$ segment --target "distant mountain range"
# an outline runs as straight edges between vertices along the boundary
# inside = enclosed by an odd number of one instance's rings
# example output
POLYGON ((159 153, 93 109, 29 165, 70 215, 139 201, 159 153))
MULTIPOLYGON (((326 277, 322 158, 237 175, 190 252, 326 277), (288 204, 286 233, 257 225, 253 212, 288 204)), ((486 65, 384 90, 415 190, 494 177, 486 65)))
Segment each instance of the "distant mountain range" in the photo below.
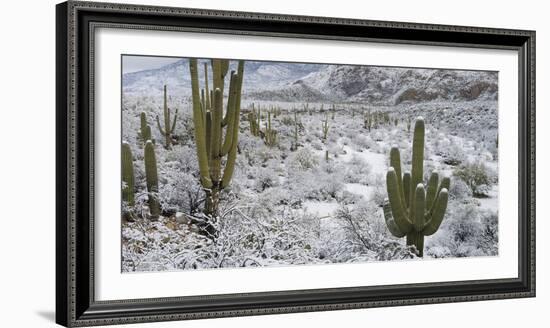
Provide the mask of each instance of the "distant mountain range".
MULTIPOLYGON (((423 102, 435 100, 462 101, 481 100, 496 100, 498 96, 498 72, 386 67, 290 63, 274 62, 246 61, 243 91, 243 97, 249 100, 302 102, 366 102, 380 104, 397 104, 405 102, 423 102)), ((172 95, 189 96, 191 91, 188 59, 183 59, 174 63, 155 69, 123 74, 123 87, 125 93, 138 93, 147 94, 161 92, 163 85, 167 84, 172 95)), ((199 63, 201 84, 203 76, 202 59, 199 63)), ((236 69, 236 62, 232 62, 229 69, 236 69)))

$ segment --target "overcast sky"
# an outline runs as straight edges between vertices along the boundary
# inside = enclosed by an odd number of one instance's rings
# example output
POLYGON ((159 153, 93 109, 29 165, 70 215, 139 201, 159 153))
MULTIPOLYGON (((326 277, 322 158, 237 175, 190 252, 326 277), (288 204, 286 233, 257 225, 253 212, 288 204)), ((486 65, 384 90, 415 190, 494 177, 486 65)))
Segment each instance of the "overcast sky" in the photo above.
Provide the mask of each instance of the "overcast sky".
POLYGON ((182 58, 166 57, 161 57, 139 56, 133 56, 124 55, 122 58, 122 68, 123 74, 128 73, 145 70, 151 69, 155 69, 175 62, 182 58))

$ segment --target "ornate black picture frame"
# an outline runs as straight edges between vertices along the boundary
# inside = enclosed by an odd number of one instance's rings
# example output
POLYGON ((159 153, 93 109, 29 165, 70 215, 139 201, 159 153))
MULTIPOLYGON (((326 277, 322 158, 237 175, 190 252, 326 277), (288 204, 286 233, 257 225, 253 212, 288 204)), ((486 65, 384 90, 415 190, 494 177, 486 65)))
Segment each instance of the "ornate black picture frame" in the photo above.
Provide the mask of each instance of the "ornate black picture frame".
POLYGON ((56 234, 56 322, 65 326, 83 326, 284 313, 450 302, 529 297, 535 297, 535 32, 531 31, 332 18, 221 11, 70 1, 57 5, 56 108, 57 139, 56 144, 56 205, 57 211, 56 234), (297 290, 201 296, 189 296, 155 299, 132 299, 112 301, 96 301, 94 294, 94 164, 94 142, 93 79, 94 51, 92 43, 97 26, 115 26, 134 29, 182 31, 263 36, 393 43, 408 45, 423 45, 493 49, 509 49, 517 52, 519 60, 519 97, 518 110, 519 132, 519 205, 517 216, 519 227, 518 277, 513 279, 495 279, 381 286, 361 286, 342 288, 297 290))

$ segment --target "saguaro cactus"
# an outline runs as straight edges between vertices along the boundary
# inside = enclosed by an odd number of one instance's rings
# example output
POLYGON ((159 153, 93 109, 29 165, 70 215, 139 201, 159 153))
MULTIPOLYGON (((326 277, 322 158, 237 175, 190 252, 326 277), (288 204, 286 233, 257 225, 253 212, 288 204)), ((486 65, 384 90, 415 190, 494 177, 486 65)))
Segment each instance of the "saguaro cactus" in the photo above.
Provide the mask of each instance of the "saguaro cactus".
POLYGON ((134 177, 133 158, 131 149, 129 144, 123 141, 122 146, 122 180, 124 184, 122 188, 122 199, 127 202, 129 206, 134 206, 135 202, 135 198, 134 193, 135 189, 134 177))
POLYGON ((294 123, 293 142, 291 146, 291 150, 293 151, 297 150, 298 146, 299 130, 299 125, 297 112, 295 110, 294 115, 294 123))
POLYGON ((323 141, 326 141, 327 139, 328 134, 329 130, 328 115, 326 115, 324 121, 322 121, 322 125, 323 141))
POLYGON ((372 123, 373 123, 372 116, 370 113, 370 111, 366 111, 364 115, 364 128, 368 130, 369 132, 371 131, 372 123))
POLYGON ((193 119, 195 130, 195 137, 200 174, 200 181, 206 193, 206 199, 204 213, 209 216, 214 217, 218 216, 219 196, 221 191, 229 185, 234 171, 237 153, 240 113, 241 94, 244 68, 244 61, 239 61, 236 74, 233 70, 230 75, 229 92, 226 112, 224 118, 223 101, 223 93, 224 79, 227 73, 229 65, 229 60, 212 59, 211 63, 213 71, 213 94, 211 111, 201 105, 197 65, 197 59, 190 59, 190 70, 192 85, 193 119), (224 169, 222 173, 222 160, 226 156, 224 169), (225 139, 223 136, 225 126, 225 139))
POLYGON ((171 115, 170 110, 167 103, 167 87, 168 86, 164 85, 164 107, 163 105, 164 124, 165 128, 163 129, 160 122, 159 116, 156 117, 158 127, 160 132, 165 138, 165 149, 171 149, 172 143, 172 135, 174 131, 176 123, 178 113, 178 109, 176 108, 173 121, 171 119, 171 115))
POLYGON ((266 126, 265 130, 264 131, 265 144, 270 147, 276 146, 277 142, 277 131, 273 129, 272 130, 271 121, 271 111, 268 111, 266 126))
POLYGON ((158 178, 156 158, 154 147, 153 143, 150 140, 146 142, 144 150, 144 156, 146 179, 146 183, 148 195, 148 203, 150 211, 150 219, 157 219, 160 215, 160 206, 158 198, 158 178))
POLYGON ((254 136, 259 136, 260 132, 260 111, 259 107, 257 113, 254 104, 252 104, 252 109, 248 114, 248 119, 249 121, 251 134, 254 136))
POLYGON ((401 176, 401 167, 400 154, 397 147, 392 147, 390 154, 390 167, 387 173, 386 179, 389 204, 384 204, 384 216, 389 231, 396 237, 406 236, 407 245, 414 245, 418 252, 418 256, 423 257, 424 237, 434 234, 438 229, 444 217, 448 201, 448 191, 450 184, 450 178, 444 177, 439 184, 439 176, 437 172, 432 172, 425 189, 423 182, 424 136, 424 122, 422 118, 418 118, 415 123, 413 141, 412 164, 412 173, 406 172, 401 176))
POLYGON ((140 137, 144 145, 148 140, 152 140, 152 135, 150 126, 148 125, 146 113, 145 112, 141 112, 140 117, 140 137))

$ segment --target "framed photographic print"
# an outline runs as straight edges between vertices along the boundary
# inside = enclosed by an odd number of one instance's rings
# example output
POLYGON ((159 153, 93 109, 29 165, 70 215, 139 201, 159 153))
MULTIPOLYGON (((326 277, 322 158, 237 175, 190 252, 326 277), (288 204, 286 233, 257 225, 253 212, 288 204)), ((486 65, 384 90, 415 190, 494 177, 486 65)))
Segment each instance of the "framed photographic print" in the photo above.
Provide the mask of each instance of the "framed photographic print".
POLYGON ((237 12, 70 1, 57 5, 57 294, 56 321, 67 327, 282 313, 526 297, 535 296, 535 31, 531 31, 237 12))

